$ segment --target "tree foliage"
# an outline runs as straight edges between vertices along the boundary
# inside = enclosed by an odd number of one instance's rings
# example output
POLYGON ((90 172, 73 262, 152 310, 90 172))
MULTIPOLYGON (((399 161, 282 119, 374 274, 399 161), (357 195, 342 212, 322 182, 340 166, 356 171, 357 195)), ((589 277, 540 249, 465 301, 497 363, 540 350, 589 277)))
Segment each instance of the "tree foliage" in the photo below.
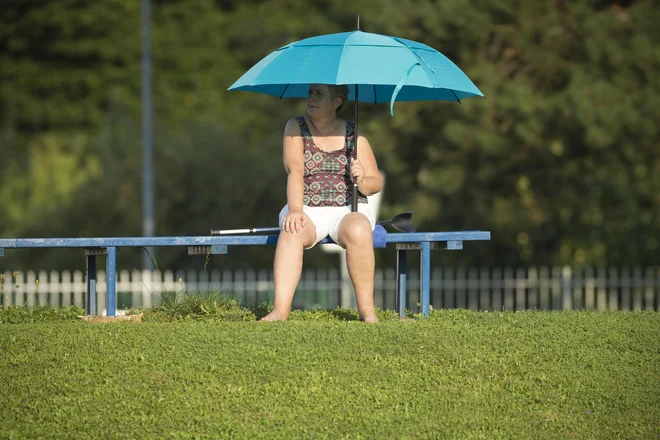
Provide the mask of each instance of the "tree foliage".
MULTIPOLYGON (((157 235, 199 235, 210 229, 273 225, 285 200, 285 178, 281 164, 281 135, 287 119, 305 111, 300 102, 225 90, 249 67, 276 48, 305 37, 354 29, 359 11, 362 30, 418 40, 438 49, 459 65, 487 96, 456 102, 396 103, 393 118, 384 106, 360 105, 361 121, 387 179, 381 218, 388 218, 401 211, 414 210, 418 230, 491 230, 492 242, 467 245, 465 252, 441 254, 433 259, 444 264, 656 264, 660 245, 660 75, 659 28, 660 10, 651 0, 620 2, 586 1, 525 2, 472 0, 464 2, 363 0, 322 2, 286 1, 152 0, 152 36, 157 235)), ((0 23, 0 237, 141 235, 140 3, 132 0, 68 1, 6 3, 0 23)), ((13 268, 67 268, 80 263, 76 253, 20 251, 0 259, 13 268)), ((226 266, 270 266, 272 249, 231 250, 233 257, 211 263, 226 266)), ((179 250, 161 250, 157 258, 162 268, 202 265, 179 250)), ((133 268, 140 259, 138 254, 121 257, 119 263, 133 268)), ((327 265, 329 257, 317 252, 308 264, 327 265)))

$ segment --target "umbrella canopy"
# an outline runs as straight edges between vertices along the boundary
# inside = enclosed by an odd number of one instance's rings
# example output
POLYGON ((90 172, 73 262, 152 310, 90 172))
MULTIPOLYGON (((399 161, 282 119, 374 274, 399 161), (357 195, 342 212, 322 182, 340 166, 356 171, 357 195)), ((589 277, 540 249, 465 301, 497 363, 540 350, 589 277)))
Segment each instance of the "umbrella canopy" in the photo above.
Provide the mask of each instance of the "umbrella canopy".
POLYGON ((261 60, 236 81, 228 90, 242 90, 268 94, 284 98, 307 98, 309 84, 324 84, 347 85, 349 89, 349 100, 355 100, 355 86, 358 85, 358 101, 373 103, 390 102, 391 113, 395 101, 412 101, 443 100, 459 102, 466 98, 483 95, 470 79, 449 59, 436 50, 424 44, 401 38, 357 31, 318 36, 292 43, 273 52, 261 60))
MULTIPOLYGON (((381 103, 390 101, 390 113, 393 114, 394 101, 449 101, 460 102, 465 98, 484 95, 453 62, 436 50, 424 44, 402 38, 362 32, 359 29, 355 31, 317 36, 289 44, 273 52, 261 60, 236 81, 228 90, 241 90, 262 93, 284 98, 307 98, 310 84, 348 85, 349 99, 355 101, 355 126, 358 133, 358 102, 381 103)), ((357 211, 358 188, 353 184, 352 211, 357 211)), ((357 144, 354 153, 357 158, 357 144)))

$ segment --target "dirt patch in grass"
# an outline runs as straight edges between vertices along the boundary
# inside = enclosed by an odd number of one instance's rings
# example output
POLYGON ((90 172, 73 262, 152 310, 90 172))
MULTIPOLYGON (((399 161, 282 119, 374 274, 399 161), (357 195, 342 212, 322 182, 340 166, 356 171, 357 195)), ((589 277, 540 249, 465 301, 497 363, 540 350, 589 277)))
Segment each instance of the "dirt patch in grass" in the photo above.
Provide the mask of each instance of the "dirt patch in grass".
POLYGON ((140 314, 109 317, 110 316, 95 316, 83 315, 79 317, 83 321, 91 323, 103 323, 122 322, 129 321, 142 322, 142 314, 140 314))

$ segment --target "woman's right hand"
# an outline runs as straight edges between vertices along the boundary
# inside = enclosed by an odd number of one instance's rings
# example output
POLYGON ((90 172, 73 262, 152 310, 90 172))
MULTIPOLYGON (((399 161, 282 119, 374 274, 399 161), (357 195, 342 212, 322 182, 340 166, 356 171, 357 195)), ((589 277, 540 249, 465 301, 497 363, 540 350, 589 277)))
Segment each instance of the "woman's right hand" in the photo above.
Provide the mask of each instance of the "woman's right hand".
POLYGON ((306 225, 306 219, 303 210, 294 209, 288 211, 283 220, 281 229, 286 232, 293 233, 297 233, 301 231, 306 225))

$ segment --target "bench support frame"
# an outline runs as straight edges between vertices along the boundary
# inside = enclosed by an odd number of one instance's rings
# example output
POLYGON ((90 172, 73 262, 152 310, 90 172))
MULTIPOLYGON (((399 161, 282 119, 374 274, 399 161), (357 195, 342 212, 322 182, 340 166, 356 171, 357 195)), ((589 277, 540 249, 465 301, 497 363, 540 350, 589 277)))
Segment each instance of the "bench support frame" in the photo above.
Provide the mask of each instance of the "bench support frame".
MULTIPOLYGON (((187 246, 190 254, 226 254, 230 245, 272 245, 277 243, 278 235, 250 235, 248 236, 190 236, 168 237, 117 237, 95 238, 47 238, 25 239, 0 239, 0 257, 4 256, 4 248, 81 248, 85 249, 87 276, 86 313, 92 315, 97 314, 97 274, 96 255, 106 255, 107 287, 107 316, 115 316, 117 299, 116 290, 116 247, 187 246)), ((421 315, 428 318, 430 312, 430 294, 431 250, 462 250, 464 241, 477 241, 490 240, 490 231, 458 231, 456 232, 407 232, 387 233, 386 244, 395 244, 397 253, 396 306, 400 317, 405 318, 407 295, 406 289, 407 273, 407 251, 417 250, 421 253, 420 264, 421 315)))

